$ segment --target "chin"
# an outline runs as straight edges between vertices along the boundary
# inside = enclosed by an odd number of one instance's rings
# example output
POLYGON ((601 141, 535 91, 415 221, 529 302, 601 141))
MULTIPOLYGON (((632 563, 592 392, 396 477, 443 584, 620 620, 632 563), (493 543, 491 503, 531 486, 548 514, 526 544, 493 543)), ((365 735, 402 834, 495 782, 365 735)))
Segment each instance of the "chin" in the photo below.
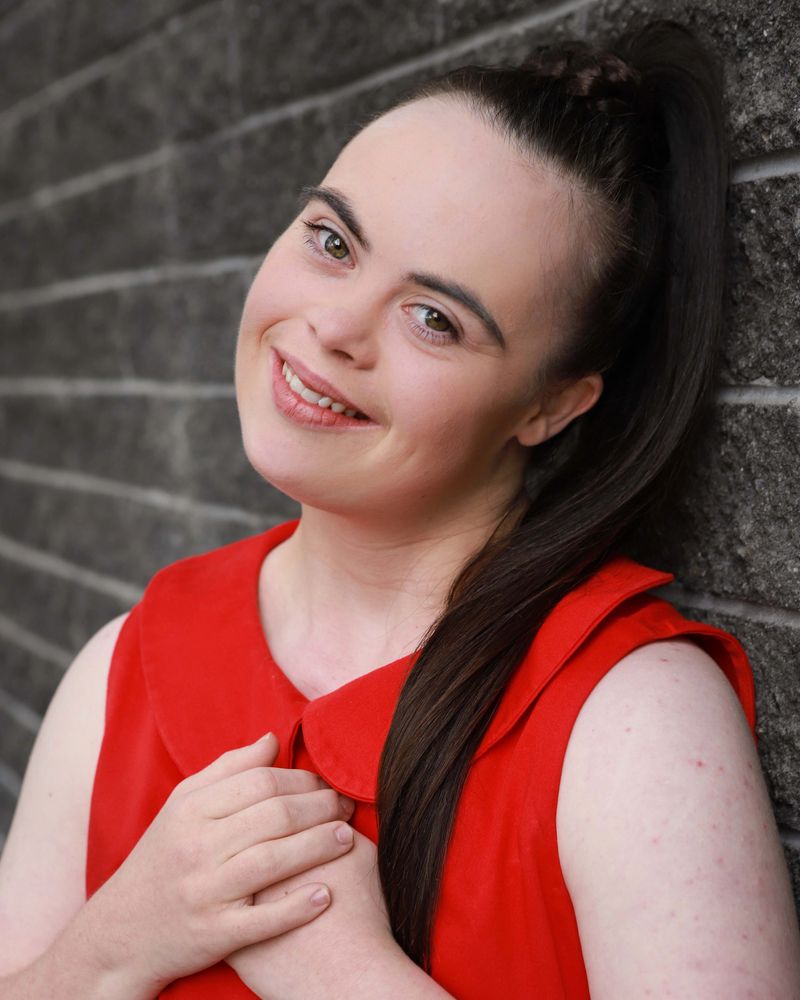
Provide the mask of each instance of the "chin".
POLYGON ((279 444, 260 440, 257 448, 253 447, 243 435, 243 441, 246 457, 257 474, 266 482, 293 500, 302 505, 344 515, 364 511, 364 504, 369 501, 353 492, 352 484, 346 481, 336 482, 299 459, 296 448, 282 449, 279 444))

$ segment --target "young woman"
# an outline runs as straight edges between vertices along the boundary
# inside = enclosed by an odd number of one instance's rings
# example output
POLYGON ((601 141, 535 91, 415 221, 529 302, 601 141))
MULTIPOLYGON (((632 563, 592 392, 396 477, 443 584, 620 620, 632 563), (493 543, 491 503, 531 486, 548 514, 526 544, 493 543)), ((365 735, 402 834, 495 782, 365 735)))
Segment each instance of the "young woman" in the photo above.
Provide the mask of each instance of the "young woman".
POLYGON ((0 870, 0 967, 3 997, 201 998, 454 997, 628 998, 661 997, 789 999, 800 995, 798 931, 788 877, 755 746, 753 680, 744 650, 732 635, 684 617, 650 590, 673 578, 624 554, 633 529, 675 480, 713 391, 722 299, 727 166, 717 69, 688 31, 670 22, 654 22, 626 32, 611 52, 577 42, 539 50, 520 68, 465 67, 423 85, 356 133, 269 251, 248 293, 239 330, 235 377, 244 448, 257 472, 302 504, 301 518, 162 569, 133 609, 101 629, 78 655, 54 697, 33 751, 0 870))

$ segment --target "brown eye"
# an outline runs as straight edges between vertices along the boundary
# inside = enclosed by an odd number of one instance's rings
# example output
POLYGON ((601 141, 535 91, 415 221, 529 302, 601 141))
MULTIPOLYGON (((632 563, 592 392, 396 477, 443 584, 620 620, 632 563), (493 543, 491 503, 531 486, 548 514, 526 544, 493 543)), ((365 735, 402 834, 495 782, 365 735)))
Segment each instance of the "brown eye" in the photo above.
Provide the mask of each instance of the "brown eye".
POLYGON ((323 242, 323 247, 330 255, 339 260, 344 259, 348 252, 347 246, 339 235, 331 230, 326 230, 330 234, 323 242))
POLYGON ((432 316, 435 317, 434 322, 430 329, 436 330, 438 332, 448 332, 446 331, 452 327, 448 319, 439 311, 433 307, 425 307, 427 313, 426 324, 431 326, 430 321, 432 316), (441 324, 440 326, 435 324, 441 324))

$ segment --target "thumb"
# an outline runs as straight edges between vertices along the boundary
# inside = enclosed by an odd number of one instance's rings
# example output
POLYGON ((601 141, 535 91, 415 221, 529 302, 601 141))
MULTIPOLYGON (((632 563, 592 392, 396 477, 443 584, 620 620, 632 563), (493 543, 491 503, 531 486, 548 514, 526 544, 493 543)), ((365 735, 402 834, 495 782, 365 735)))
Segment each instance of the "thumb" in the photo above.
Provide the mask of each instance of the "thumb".
POLYGON ((204 768, 197 772, 184 782, 194 787, 201 787, 257 766, 270 766, 278 756, 279 740, 274 733, 268 732, 253 743, 226 751, 204 768))

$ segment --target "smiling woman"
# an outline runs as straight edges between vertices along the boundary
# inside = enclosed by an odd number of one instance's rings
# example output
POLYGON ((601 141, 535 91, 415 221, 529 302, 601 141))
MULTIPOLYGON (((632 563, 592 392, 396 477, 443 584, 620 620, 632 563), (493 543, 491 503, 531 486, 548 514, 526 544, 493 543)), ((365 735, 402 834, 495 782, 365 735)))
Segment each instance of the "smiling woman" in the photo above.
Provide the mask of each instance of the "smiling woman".
POLYGON ((0 872, 0 964, 4 997, 94 996, 306 1000, 340 997, 585 1000, 678 996, 780 1000, 800 996, 800 948, 788 877, 757 752, 753 674, 742 645, 724 630, 685 617, 652 590, 674 578, 629 557, 631 535, 673 489, 708 410, 715 379, 721 319, 728 167, 718 66, 687 28, 663 19, 631 28, 609 50, 576 40, 538 49, 520 66, 464 66, 426 82, 357 130, 318 185, 301 190, 297 216, 269 249, 247 294, 239 326, 234 375, 243 447, 260 476, 301 503, 302 517, 158 571, 135 608, 97 634, 71 666, 41 728, 0 872), (85 865, 85 886, 63 874, 85 865))

